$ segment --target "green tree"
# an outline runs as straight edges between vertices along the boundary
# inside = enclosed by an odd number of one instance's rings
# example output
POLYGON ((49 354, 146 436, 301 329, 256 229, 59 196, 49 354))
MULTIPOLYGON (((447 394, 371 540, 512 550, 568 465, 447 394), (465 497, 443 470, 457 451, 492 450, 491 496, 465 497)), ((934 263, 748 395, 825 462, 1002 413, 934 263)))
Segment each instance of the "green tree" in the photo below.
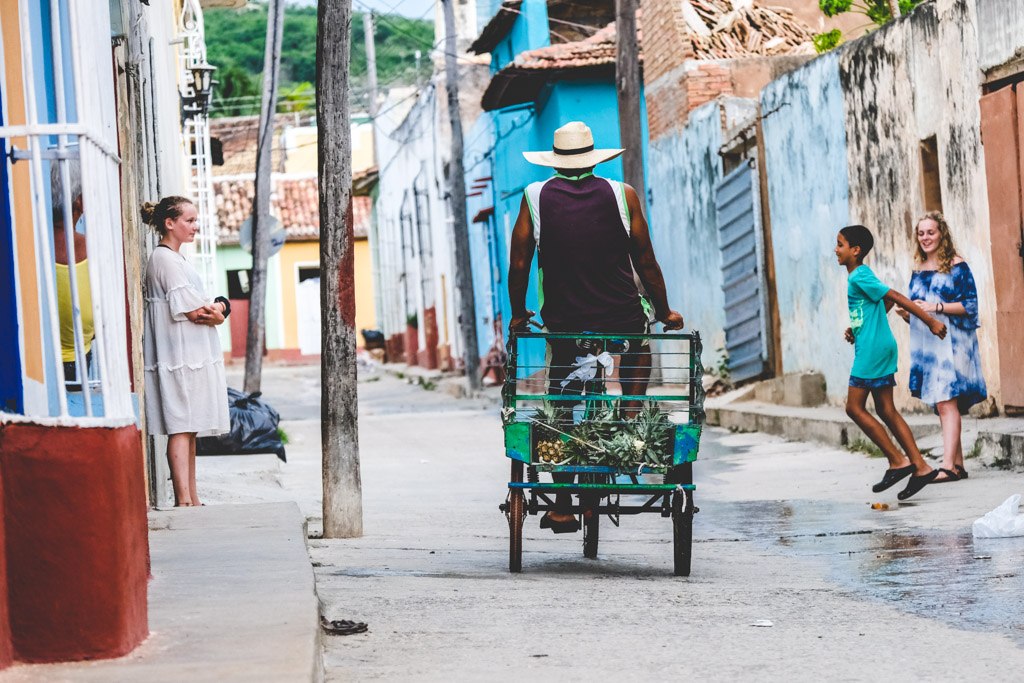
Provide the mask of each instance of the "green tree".
MULTIPOLYGON (((819 0, 819 7, 826 16, 830 17, 849 12, 861 14, 868 18, 872 23, 879 27, 884 25, 893 19, 892 12, 888 0, 860 0, 856 2, 852 0, 819 0)), ((838 29, 834 29, 814 36, 814 44, 818 53, 824 53, 834 48, 843 42, 842 32, 838 29)), ((899 0, 898 4, 901 14, 906 14, 927 0, 899 0)))
MULTIPOLYGON (((266 2, 251 2, 242 9, 209 9, 204 11, 209 62, 218 68, 215 77, 219 83, 211 113, 215 116, 253 115, 259 112, 267 14, 266 2)), ((415 51, 420 51, 423 56, 421 69, 427 73, 431 67, 428 55, 434 44, 433 23, 394 15, 376 15, 377 60, 378 82, 382 88, 416 83, 415 51)), ((293 93, 292 99, 282 96, 281 108, 297 106, 298 98, 312 100, 314 93, 311 84, 316 82, 316 6, 289 5, 286 10, 283 34, 281 73, 284 94, 293 93)), ((367 73, 362 13, 352 13, 351 71, 354 107, 362 106, 366 89, 367 73)))

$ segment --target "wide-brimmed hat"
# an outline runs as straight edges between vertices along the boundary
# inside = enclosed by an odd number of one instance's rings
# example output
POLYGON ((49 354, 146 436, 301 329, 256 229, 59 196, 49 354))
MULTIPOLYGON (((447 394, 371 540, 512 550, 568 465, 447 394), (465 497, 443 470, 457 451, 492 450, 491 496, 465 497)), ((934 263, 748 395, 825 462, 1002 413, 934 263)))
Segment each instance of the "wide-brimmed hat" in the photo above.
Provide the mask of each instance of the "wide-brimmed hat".
POLYGON ((566 169, 579 169, 592 167, 615 158, 623 153, 625 149, 595 149, 591 129, 583 122, 575 121, 566 124, 555 131, 552 151, 543 151, 523 152, 525 159, 531 163, 543 166, 566 169))

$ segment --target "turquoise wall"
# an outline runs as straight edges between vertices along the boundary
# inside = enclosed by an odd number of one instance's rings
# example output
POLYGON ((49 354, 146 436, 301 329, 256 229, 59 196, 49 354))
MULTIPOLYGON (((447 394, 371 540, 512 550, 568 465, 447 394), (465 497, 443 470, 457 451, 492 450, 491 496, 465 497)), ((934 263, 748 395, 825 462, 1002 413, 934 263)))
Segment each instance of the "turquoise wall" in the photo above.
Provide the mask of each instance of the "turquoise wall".
POLYGON ((849 224, 849 185, 843 92, 841 86, 838 55, 832 52, 770 83, 762 92, 761 100, 768 181, 768 196, 776 277, 776 291, 781 325, 783 370, 787 373, 811 370, 824 372, 829 393, 845 392, 853 349, 840 338, 846 314, 846 273, 836 264, 833 252, 838 228, 849 224))

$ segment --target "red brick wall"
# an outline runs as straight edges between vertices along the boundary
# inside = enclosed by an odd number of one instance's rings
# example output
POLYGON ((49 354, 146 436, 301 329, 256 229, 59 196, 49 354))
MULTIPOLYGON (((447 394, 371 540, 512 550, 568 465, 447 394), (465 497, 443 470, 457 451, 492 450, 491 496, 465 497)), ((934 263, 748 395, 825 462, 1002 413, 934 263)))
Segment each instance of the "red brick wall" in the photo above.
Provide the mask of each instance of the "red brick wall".
POLYGON ((1 598, 7 601, 14 658, 28 662, 53 662, 115 657, 131 652, 148 634, 147 604, 148 540, 146 500, 142 469, 142 442, 138 427, 102 428, 46 427, 32 424, 0 424, 0 476, 4 484, 2 519, 6 534, 7 590, 1 598))
POLYGON ((720 62, 708 61, 694 61, 689 64, 686 73, 685 83, 686 93, 686 111, 688 112, 722 95, 729 95, 733 94, 731 71, 728 65, 720 62))
POLYGON ((683 65, 694 56, 692 45, 687 37, 679 2, 672 0, 644 0, 642 6, 642 45, 644 61, 644 83, 648 117, 649 135, 652 140, 684 125, 687 111, 687 96, 683 65))

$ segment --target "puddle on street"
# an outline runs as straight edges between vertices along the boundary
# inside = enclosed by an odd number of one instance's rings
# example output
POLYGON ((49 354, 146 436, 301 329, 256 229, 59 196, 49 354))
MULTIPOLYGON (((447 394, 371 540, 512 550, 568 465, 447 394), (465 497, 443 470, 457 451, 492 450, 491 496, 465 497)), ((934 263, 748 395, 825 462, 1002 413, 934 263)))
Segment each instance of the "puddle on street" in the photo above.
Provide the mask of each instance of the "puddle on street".
POLYGON ((854 506, 817 501, 765 501, 745 503, 713 504, 714 518, 703 520, 717 527, 748 538, 757 544, 820 565, 829 579, 857 596, 887 602, 901 610, 923 617, 938 619, 959 628, 1004 633, 1024 646, 1024 538, 974 540, 969 530, 958 532, 892 530, 880 519, 872 519, 854 506))

